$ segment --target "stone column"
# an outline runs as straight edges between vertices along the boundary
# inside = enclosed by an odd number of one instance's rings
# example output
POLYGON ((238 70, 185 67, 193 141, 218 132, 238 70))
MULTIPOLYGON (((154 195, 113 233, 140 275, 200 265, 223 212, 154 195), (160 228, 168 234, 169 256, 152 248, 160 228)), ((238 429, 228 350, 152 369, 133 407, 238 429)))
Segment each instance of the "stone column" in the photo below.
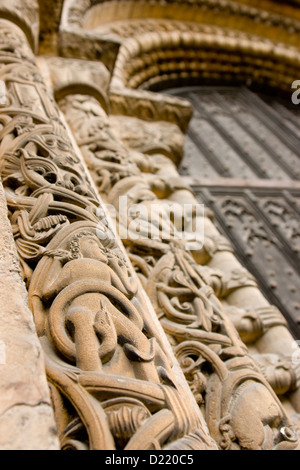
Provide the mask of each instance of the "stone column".
MULTIPOLYGON (((141 216, 139 220, 143 237, 135 237, 134 230, 135 214, 129 214, 126 227, 122 224, 122 210, 118 212, 119 231, 131 260, 141 280, 179 361, 200 408, 204 414, 211 434, 221 449, 252 449, 293 448, 297 446, 297 439, 286 414, 279 401, 245 347, 217 295, 227 295, 241 284, 232 277, 226 278, 219 271, 196 262, 187 249, 185 243, 176 238, 176 223, 172 223, 167 212, 159 208, 171 201, 168 196, 184 190, 187 195, 189 190, 166 162, 167 158, 156 150, 163 148, 165 154, 169 152, 166 135, 172 140, 172 134, 176 129, 161 131, 165 124, 157 123, 151 136, 142 133, 141 141, 144 146, 151 142, 149 155, 128 149, 118 134, 118 129, 124 130, 126 119, 113 126, 105 108, 100 101, 90 94, 65 94, 59 103, 103 199, 117 209, 121 198, 126 196, 127 204, 124 210, 133 209, 139 202, 141 216), (150 237, 148 228, 158 228, 156 237, 150 237), (271 408, 278 418, 273 434, 274 417, 271 408), (251 427, 246 424, 250 417, 255 421, 251 427), (127 228, 126 238, 120 233, 127 228)), ((134 141, 139 139, 139 128, 132 118, 127 125, 132 131, 134 141)), ((214 236, 218 238, 221 248, 221 238, 215 228, 214 236)), ((198 256, 206 256, 200 249, 198 256)), ((253 280, 249 281, 249 285, 256 285, 253 280)))
MULTIPOLYGON (((49 390, 46 377, 43 351, 37 336, 31 312, 28 306, 28 295, 22 279, 21 270, 19 259, 14 241, 13 232, 7 216, 7 207, 2 185, 0 181, 0 222, 1 226, 0 241, 0 384, 0 450, 59 450, 59 445, 49 390)), ((5 67, 13 70, 12 55, 8 51, 9 47, 16 48, 18 41, 15 37, 15 30, 20 31, 11 22, 0 20, 0 76, 0 147, 2 144, 3 130, 9 119, 5 111, 11 105, 9 93, 3 80, 2 72, 5 67)), ((4 16, 22 25, 33 48, 38 34, 35 2, 25 3, 13 1, 13 5, 0 1, 0 17, 4 16)), ((22 46, 18 43, 19 49, 16 60, 20 65, 23 57, 22 46)), ((28 57, 32 55, 28 46, 28 57)))
POLYGON ((0 246, 0 344, 0 450, 58 450, 59 446, 49 391, 46 378, 44 358, 41 346, 38 340, 31 312, 28 306, 27 292, 21 276, 21 270, 10 223, 7 217, 7 207, 1 182, 0 185, 0 221, 1 225, 0 246))
POLYGON ((156 317, 155 313, 112 227, 100 218, 103 209, 72 136, 50 93, 47 89, 22 31, 8 21, 1 20, 1 40, 4 47, 0 52, 0 79, 5 83, 7 100, 1 111, 1 126, 0 167, 14 236, 38 336, 43 347, 55 416, 62 449, 108 450, 113 449, 144 450, 151 449, 215 449, 216 445, 209 435, 205 423, 156 317))

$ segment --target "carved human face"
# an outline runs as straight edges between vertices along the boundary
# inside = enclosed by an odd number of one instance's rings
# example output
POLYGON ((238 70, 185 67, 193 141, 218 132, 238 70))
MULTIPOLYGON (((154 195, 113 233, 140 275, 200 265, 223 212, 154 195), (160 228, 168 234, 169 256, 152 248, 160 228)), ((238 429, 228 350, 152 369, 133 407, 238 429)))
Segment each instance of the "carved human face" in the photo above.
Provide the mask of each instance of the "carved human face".
POLYGON ((293 437, 288 438, 289 429, 284 427, 282 410, 270 392, 264 385, 253 382, 239 395, 235 402, 232 412, 231 426, 241 448, 248 450, 270 450, 278 446, 280 447, 280 442, 284 440, 284 446, 294 448, 293 437))
POLYGON ((82 254, 83 257, 86 258, 96 259, 102 262, 107 263, 107 258, 105 254, 94 237, 84 236, 86 237, 81 238, 79 242, 80 246, 80 250, 82 254))

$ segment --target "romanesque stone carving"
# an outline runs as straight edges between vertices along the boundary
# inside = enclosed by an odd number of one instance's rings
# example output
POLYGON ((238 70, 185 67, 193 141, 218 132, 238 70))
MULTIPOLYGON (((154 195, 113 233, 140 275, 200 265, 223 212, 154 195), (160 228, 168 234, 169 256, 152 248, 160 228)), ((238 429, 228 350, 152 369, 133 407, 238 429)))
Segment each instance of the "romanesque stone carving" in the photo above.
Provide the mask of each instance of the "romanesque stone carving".
POLYGON ((144 294, 140 292, 135 273, 128 264, 119 245, 111 243, 110 228, 102 225, 97 214, 100 204, 83 166, 72 144, 52 97, 48 94, 38 70, 31 57, 28 61, 20 55, 24 49, 28 55, 25 37, 18 28, 5 21, 1 21, 1 27, 9 39, 14 34, 16 47, 1 55, 0 79, 5 83, 7 94, 7 105, 1 109, 1 170, 12 227, 23 269, 23 277, 29 289, 29 300, 39 337, 45 352, 46 368, 51 390, 60 439, 64 449, 159 449, 177 445, 176 441, 183 438, 192 447, 215 448, 215 444, 205 431, 200 416, 190 400, 190 393, 184 381, 179 382, 174 371, 174 359, 161 340, 144 294))
MULTIPOLYGON (((64 395, 82 418, 86 429, 90 429, 89 443, 97 442, 96 449, 115 448, 113 437, 127 448, 160 448, 171 434, 180 438, 182 422, 176 430, 172 411, 164 413, 164 388, 168 397, 170 384, 170 403, 179 399, 169 363, 140 313, 144 307, 137 300, 129 302, 136 294, 137 286, 128 275, 127 268, 121 256, 105 249, 96 234, 97 227, 94 223, 76 222, 62 230, 47 247, 47 255, 41 260, 34 273, 29 292, 36 323, 39 328, 39 333, 49 350, 50 381, 59 388, 66 387, 64 395), (97 394, 106 396, 101 406, 94 403, 97 394), (95 406, 100 409, 91 424, 90 417, 95 406), (167 422, 161 422, 164 432, 158 422, 163 415, 168 423, 168 431, 164 430, 167 422), (155 395, 154 401, 149 397, 148 384, 155 395), (66 386, 70 382, 79 382, 77 394, 75 385, 66 386), (68 364, 63 366, 60 359, 64 357, 68 364), (50 353, 53 346, 59 354, 50 353), (146 394, 146 398, 142 398, 142 389, 146 394), (106 425, 105 412, 110 428, 106 425), (67 373, 61 375, 66 367, 67 373), (93 395, 88 397, 87 390, 93 395), (119 384, 121 375, 123 384, 119 384), (45 306, 50 303, 50 310, 45 306), (158 401, 157 408, 153 402, 158 401)), ((78 431, 82 435, 82 425, 79 430, 73 429, 73 440, 78 431)), ((72 425, 78 427, 78 417, 72 425)))
MULTIPOLYGON (((222 297, 243 285, 256 286, 255 282, 245 270, 234 270, 228 279, 215 269, 199 265, 185 248, 184 243, 175 237, 176 226, 170 229, 170 215, 163 211, 151 212, 152 207, 166 202, 165 195, 187 188, 175 185, 172 190, 164 176, 158 180, 147 176, 147 158, 136 152, 129 152, 113 130, 103 110, 95 100, 86 96, 70 95, 60 102, 61 106, 95 180, 99 184, 98 175, 107 170, 106 187, 100 182, 100 190, 106 201, 116 206, 121 197, 126 195, 128 203, 127 210, 141 202, 145 209, 140 220, 141 233, 146 236, 136 238, 130 230, 133 220, 129 215, 127 238, 123 240, 133 264, 146 290, 164 329, 168 336, 199 406, 203 411, 211 434, 221 449, 257 449, 294 448, 297 444, 297 438, 279 401, 264 377, 261 370, 250 357, 229 316, 235 317, 233 309, 225 310, 217 296, 222 297), (251 430, 245 431, 246 404, 253 423, 251 430), (158 230, 158 236, 152 240, 148 230, 152 223, 158 230), (133 165, 135 176, 123 170, 129 165, 133 165), (257 402, 259 395, 263 396, 264 405, 260 407, 257 402), (91 137, 89 129, 96 129, 91 137), (84 127, 78 124, 83 121, 84 127)), ((271 308, 264 311, 239 313, 238 320, 233 319, 246 339, 250 340, 263 334, 268 325, 284 324, 281 314, 271 308)))
POLYGON ((251 344, 266 333, 270 328, 277 326, 287 326, 287 323, 280 311, 274 306, 270 306, 253 309, 240 309, 230 305, 229 309, 225 307, 225 311, 230 318, 238 332, 242 340, 247 344, 251 344))
POLYGON ((277 6, 272 3, 272 14, 265 4, 261 6, 236 2, 203 1, 199 2, 173 2, 172 19, 169 12, 170 3, 136 1, 118 5, 118 18, 114 16, 115 3, 107 2, 96 3, 88 1, 71 1, 65 1, 60 29, 60 51, 62 56, 93 60, 102 60, 113 73, 110 99, 113 112, 149 120, 168 120, 185 128, 192 111, 186 103, 172 100, 168 97, 159 98, 153 93, 146 91, 141 92, 138 87, 154 89, 164 83, 170 88, 174 82, 184 84, 186 80, 202 81, 210 84, 216 81, 239 81, 244 84, 251 74, 253 82, 267 82, 269 87, 278 86, 290 91, 290 85, 297 73, 299 62, 297 47, 298 39, 299 18, 290 6, 277 6), (235 29, 228 30, 227 25, 228 18, 239 19, 235 24, 235 29), (246 58, 246 62, 240 63, 240 53, 246 58), (281 68, 289 61, 285 72, 281 68))
POLYGON ((291 359, 284 356, 284 354, 280 355, 272 354, 261 354, 255 356, 255 360, 259 365, 264 375, 267 380, 271 385, 277 395, 283 395, 290 391, 296 390, 299 386, 300 374, 300 369, 299 364, 295 365, 291 359))
POLYGON ((1 285, 0 298, 1 313, 0 319, 0 446, 1 450, 45 450, 58 450, 59 448, 50 396, 47 384, 43 352, 35 331, 32 314, 27 304, 27 292, 21 277, 21 270, 10 224, 7 215, 4 191, 1 182, 0 187, 0 211, 1 227, 0 244, 1 248, 0 265, 0 281, 1 285))
POLYGON ((39 25, 39 9, 38 4, 36 0, 15 0, 9 3, 4 0, 1 0, 0 5, 0 12, 1 18, 6 18, 20 25, 23 30, 32 49, 36 52, 38 47, 39 25))
MULTIPOLYGON (((138 40, 138 36, 124 41, 117 59, 110 89, 120 94, 123 87, 128 95, 130 90, 147 89, 154 89, 160 82, 160 89, 165 81, 169 88, 174 83, 184 84, 188 76, 192 79, 201 79, 203 83, 215 83, 215 81, 233 80, 244 83, 250 72, 253 81, 260 83, 268 83, 271 88, 277 83, 280 88, 290 89, 290 82, 294 80, 291 75, 287 80, 287 75, 281 75, 282 70, 273 75, 277 66, 275 60, 271 72, 262 73, 258 72, 263 63, 257 57, 269 57, 271 53, 279 59, 287 52, 279 44, 263 42, 258 36, 246 37, 228 35, 227 31, 221 30, 220 35, 210 34, 206 32, 179 34, 175 31, 170 32, 166 31, 160 33, 150 32, 143 35, 143 44, 138 40), (240 54, 245 54, 247 58, 247 74, 239 60, 240 54), (195 57, 195 48, 199 51, 195 57), (211 70, 207 68, 209 63, 211 66, 211 70)), ((290 64, 291 69, 295 68, 295 74, 299 66, 299 53, 296 47, 290 47, 290 55, 293 59, 290 64)))
MULTIPOLYGON (((266 84, 289 93, 291 80, 299 71, 299 12, 290 5, 278 5, 270 0, 254 6, 247 1, 187 0, 110 2, 93 0, 40 2, 40 14, 53 10, 53 17, 41 22, 39 54, 68 57, 39 57, 40 72, 28 44, 37 52, 38 10, 35 0, 16 0, 11 4, 0 1, 0 51, 0 172, 6 194, 8 213, 39 339, 43 348, 54 413, 62 449, 171 450, 244 450, 296 449, 300 416, 287 417, 291 410, 299 411, 299 366, 295 359, 296 347, 280 312, 263 298, 252 275, 237 261, 232 247, 213 224, 214 214, 208 208, 200 215, 195 206, 200 201, 176 170, 182 155, 183 134, 193 113, 191 103, 175 96, 154 94, 153 90, 199 80, 209 84, 223 82, 266 84), (103 201, 115 209, 119 239, 114 232, 111 216, 103 201), (208 233, 202 243, 193 227, 200 223, 208 233), (189 204, 187 227, 183 222, 182 207, 189 204), (125 197, 129 205, 120 209, 121 198, 125 197)), ((209 200, 218 212, 218 223, 225 221, 233 240, 238 232, 237 251, 256 265, 275 263, 278 250, 276 237, 271 234, 278 217, 286 217, 285 231, 275 230, 279 240, 292 246, 288 254, 295 267, 299 236, 297 219, 289 217, 297 207, 297 199, 285 204, 270 199, 260 202, 248 190, 247 201, 203 189, 203 202, 209 200), (253 211, 265 211, 267 224, 257 223, 253 211)), ((228 162, 209 132, 205 139, 222 158, 213 157, 213 172, 229 176, 228 162)), ((211 125, 230 127, 233 118, 225 114, 213 120, 213 103, 202 103, 211 125)), ((278 166, 293 178, 295 146, 285 157, 279 155, 278 166)), ((247 175, 267 172, 252 160, 247 175)), ((282 289, 274 273, 269 288, 281 295, 282 289)), ((235 162, 244 151, 241 143, 232 157, 235 162)), ((298 288, 290 286, 292 300, 298 288)), ((279 143, 277 154, 283 154, 279 143)))
MULTIPOLYGON (((106 1, 99 5, 94 2, 83 0, 79 2, 70 1, 66 2, 64 28, 66 29, 72 25, 76 26, 77 34, 93 30, 106 33, 111 32, 131 37, 137 32, 144 32, 144 27, 141 31, 138 19, 158 19, 158 24, 163 18, 170 19, 170 5, 173 5, 171 19, 177 22, 194 22, 208 24, 214 23, 220 25, 226 25, 224 17, 239 17, 238 29, 252 33, 254 28, 258 33, 264 27, 265 36, 273 38, 274 29, 283 42, 295 43, 295 36, 299 28, 299 22, 291 19, 292 12, 289 6, 280 9, 272 4, 271 12, 265 5, 248 5, 243 2, 225 1, 221 3, 217 0, 187 1, 183 2, 177 0, 163 4, 157 1, 152 3, 147 2, 145 6, 141 1, 128 2, 131 8, 119 6, 117 19, 114 15, 114 10, 110 3, 106 1), (135 29, 130 25, 130 20, 138 25, 135 29), (105 22, 101 14, 105 10, 105 22), (255 18, 255 28, 252 22, 255 18), (214 22, 210 20, 214 15, 214 22)), ((150 29, 153 30, 153 26, 150 21, 150 29)))
POLYGON ((90 1, 85 0, 78 2, 66 0, 63 4, 62 12, 60 20, 59 49, 60 55, 67 57, 73 57, 86 60, 92 60, 101 61, 112 72, 120 46, 120 42, 116 36, 111 34, 102 36, 93 34, 86 30, 82 30, 81 23, 84 13, 90 7, 90 1))
POLYGON ((79 89, 81 93, 86 90, 97 98, 105 110, 108 111, 109 105, 107 98, 107 91, 109 86, 110 76, 109 72, 103 63, 84 60, 77 60, 68 59, 68 69, 65 68, 65 59, 58 57, 54 58, 47 58, 47 63, 51 64, 51 76, 53 77, 53 81, 56 85, 53 91, 56 99, 59 100, 63 98, 65 94, 74 93, 79 89))
POLYGON ((179 128, 175 125, 162 121, 153 123, 151 122, 146 123, 138 119, 118 116, 110 116, 110 124, 119 138, 125 145, 131 149, 136 149, 141 153, 149 155, 164 155, 168 157, 168 164, 171 159, 177 166, 182 158, 183 153, 184 137, 179 128))

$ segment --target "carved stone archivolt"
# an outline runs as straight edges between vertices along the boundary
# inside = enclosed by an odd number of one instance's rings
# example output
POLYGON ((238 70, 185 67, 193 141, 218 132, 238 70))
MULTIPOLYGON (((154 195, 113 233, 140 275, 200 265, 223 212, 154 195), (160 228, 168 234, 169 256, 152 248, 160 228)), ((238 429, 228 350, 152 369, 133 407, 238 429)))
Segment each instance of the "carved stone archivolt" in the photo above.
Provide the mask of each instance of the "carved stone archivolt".
POLYGON ((226 26, 231 19, 236 19, 236 29, 262 35, 269 38, 277 38, 284 43, 297 44, 296 37, 299 27, 300 16, 297 10, 289 5, 277 5, 272 0, 263 4, 237 0, 220 2, 216 0, 189 0, 183 1, 173 0, 163 3, 158 1, 150 2, 143 2, 136 0, 123 2, 117 1, 112 2, 106 1, 96 2, 88 0, 74 1, 65 2, 65 14, 63 26, 66 30, 72 25, 77 34, 81 34, 85 31, 102 33, 100 32, 120 34, 120 28, 124 35, 133 36, 137 30, 132 31, 130 22, 139 24, 143 19, 150 19, 150 23, 155 20, 160 24, 163 19, 175 21, 188 22, 226 26))
MULTIPOLYGON (((104 55, 104 62, 113 73, 110 98, 113 111, 123 109, 124 114, 149 119, 158 120, 155 116, 171 119, 179 125, 186 120, 176 114, 176 103, 168 98, 156 99, 152 93, 142 94, 137 89, 146 90, 172 86, 172 83, 204 83, 252 83, 289 92, 291 83, 295 80, 299 70, 298 32, 300 23, 297 10, 288 5, 280 7, 271 2, 269 6, 244 2, 195 1, 191 2, 142 2, 138 1, 120 2, 65 2, 61 33, 62 55, 66 57, 86 58, 96 60, 104 55), (107 51, 112 51, 113 47, 120 47, 119 52, 108 56, 107 51), (228 20, 235 24, 234 28, 228 28, 228 20)), ((182 111, 188 112, 182 102, 182 111)))
POLYGON ((244 1, 226 2, 213 1, 161 2, 142 2, 138 1, 115 2, 65 1, 60 31, 61 56, 93 60, 101 59, 113 74, 111 85, 110 101, 113 112, 149 120, 170 120, 184 129, 191 111, 186 102, 170 97, 159 97, 146 90, 173 86, 173 84, 200 83, 252 83, 259 86, 265 84, 270 89, 290 91, 290 86, 299 72, 299 57, 298 40, 299 18, 297 9, 287 5, 278 5, 271 1, 269 5, 244 1), (228 21, 235 26, 228 29, 228 21))
POLYGON ((0 78, 5 84, 7 101, 1 109, 1 170, 13 232, 21 262, 24 280, 28 286, 29 300, 39 337, 44 349, 47 375, 50 384, 58 430, 63 449, 166 449, 184 438, 187 446, 202 448, 216 448, 193 404, 188 387, 176 372, 175 359, 163 342, 149 303, 145 299, 133 270, 128 263, 122 247, 110 241, 110 228, 103 225, 97 215, 100 203, 52 97, 48 93, 21 31, 9 22, 1 20, 2 41, 10 45, 13 35, 15 47, 0 53, 0 78))
POLYGON ((188 32, 180 34, 173 32, 150 32, 144 35, 144 41, 139 37, 128 40, 128 45, 123 44, 115 66, 112 84, 112 90, 120 88, 121 84, 129 89, 153 89, 157 83, 184 83, 184 79, 188 77, 212 83, 234 81, 244 84, 247 78, 258 84, 265 84, 269 86, 289 90, 294 77, 299 69, 299 50, 295 47, 289 48, 289 56, 291 61, 286 72, 282 69, 283 55, 286 59, 286 47, 258 38, 239 35, 235 37, 231 34, 221 30, 219 33, 211 32, 192 33, 188 32), (139 46, 142 40, 143 46, 139 46))
MULTIPOLYGON (((135 127, 135 121, 129 119, 126 126, 121 125, 123 117, 109 117, 93 97, 85 95, 68 95, 59 104, 70 126, 102 197, 117 210, 120 199, 125 196, 128 203, 127 236, 122 239, 130 259, 148 295, 180 364, 196 400, 206 419, 210 433, 221 449, 249 449, 294 448, 297 444, 297 439, 284 410, 273 390, 279 391, 278 382, 273 379, 273 372, 264 375, 260 366, 250 355, 241 337, 247 342, 253 342, 271 328, 277 326, 285 328, 286 324, 280 312, 271 306, 247 310, 223 305, 221 301, 240 288, 257 289, 254 279, 244 270, 236 265, 230 275, 204 264, 220 250, 231 254, 231 247, 216 233, 205 241, 204 247, 192 252, 187 251, 184 242, 176 239, 176 223, 168 233, 171 222, 169 213, 158 209, 156 214, 153 208, 167 203, 171 204, 175 194, 193 195, 176 173, 175 166, 167 156, 166 143, 173 141, 167 136, 172 127, 161 128, 164 138, 147 143, 147 132, 152 128, 152 124, 139 122, 135 127), (130 229, 133 220, 130 216, 130 209, 140 202, 146 209, 140 221, 142 231, 152 225, 159 229, 156 239, 146 236, 135 238, 130 229), (253 427, 247 434, 245 424, 248 419, 248 411, 253 421, 253 427), (263 396, 263 407, 257 407, 258 396, 263 396)), ((282 378, 284 384, 280 393, 295 389, 297 380, 282 378)), ((122 216, 118 213, 119 233, 122 238, 122 216)), ((291 366, 290 377, 294 374, 291 366)))
MULTIPOLYGON (((28 18, 35 18, 37 2, 25 1, 25 23, 20 20, 18 1, 14 18, 0 5, 0 30, 0 172, 6 196, 8 213, 37 334, 43 349, 46 371, 61 450, 287 450, 297 448, 300 368, 294 359, 294 341, 279 310, 268 303, 259 290, 255 278, 238 262, 231 245, 214 226, 212 211, 197 212, 199 201, 177 170, 182 157, 184 135, 193 109, 188 101, 147 91, 159 84, 192 78, 253 80, 284 91, 299 69, 298 14, 291 18, 291 6, 286 6, 282 12, 269 0, 263 5, 274 5, 267 14, 257 2, 252 7, 245 1, 97 2, 67 0, 56 5, 53 21, 57 26, 60 6, 63 10, 59 29, 44 22, 41 35, 45 52, 66 57, 34 57, 28 42, 33 46, 36 30, 28 31, 28 18), (138 22, 127 13, 125 5, 144 10, 138 22), (226 30, 225 17, 239 19, 237 30, 226 30), (162 22, 170 2, 174 8, 174 18, 162 22), (195 225, 205 232, 205 237, 199 241, 195 225), (190 208, 183 223, 182 210, 187 204, 190 208), (112 18, 112 5, 120 13, 112 18), (110 210, 117 216, 115 228, 110 210), (242 51, 245 62, 238 62, 242 51), (190 17, 197 9, 199 17, 190 17), (119 206, 126 198, 126 207, 119 206), (215 26, 208 25, 213 17, 215 26)), ((250 249, 266 235, 260 226, 253 226, 253 231, 243 234, 250 249)), ((236 206, 228 198, 223 201, 223 210, 235 214, 236 206)))

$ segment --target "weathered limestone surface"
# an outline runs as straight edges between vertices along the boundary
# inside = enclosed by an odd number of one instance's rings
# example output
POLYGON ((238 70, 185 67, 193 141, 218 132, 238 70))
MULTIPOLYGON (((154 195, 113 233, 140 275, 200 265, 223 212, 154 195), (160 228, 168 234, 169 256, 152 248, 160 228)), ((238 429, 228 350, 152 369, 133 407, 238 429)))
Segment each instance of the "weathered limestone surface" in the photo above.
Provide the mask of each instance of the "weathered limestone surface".
POLYGON ((0 240, 0 338, 0 450, 23 450, 27 449, 54 450, 59 448, 56 428, 45 371, 44 356, 36 332, 31 312, 28 306, 28 298, 26 289, 22 280, 20 265, 13 238, 11 226, 7 217, 7 209, 2 184, 0 184, 0 221, 1 225, 0 240))

